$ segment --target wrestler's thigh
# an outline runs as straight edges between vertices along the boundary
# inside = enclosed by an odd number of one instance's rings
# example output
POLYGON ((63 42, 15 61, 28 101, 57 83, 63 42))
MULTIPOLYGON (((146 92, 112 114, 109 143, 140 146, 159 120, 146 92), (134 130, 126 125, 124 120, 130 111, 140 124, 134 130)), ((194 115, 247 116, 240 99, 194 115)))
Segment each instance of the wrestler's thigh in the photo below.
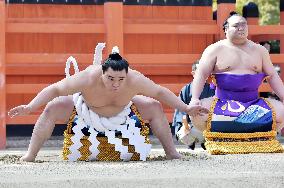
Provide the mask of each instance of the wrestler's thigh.
POLYGON ((62 122, 67 123, 71 115, 74 108, 74 105, 72 96, 61 96, 54 99, 47 104, 45 111, 47 113, 51 116, 55 118, 57 120, 62 122))
POLYGON ((132 101, 137 108, 138 112, 141 114, 142 118, 142 119, 151 121, 153 117, 156 116, 156 117, 161 115, 162 113, 163 115, 163 110, 161 105, 160 102, 152 98, 140 95, 137 95, 132 98, 132 101))
POLYGON ((273 99, 267 98, 268 102, 271 104, 274 109, 276 113, 276 122, 279 123, 284 123, 284 107, 283 103, 277 100, 273 99))

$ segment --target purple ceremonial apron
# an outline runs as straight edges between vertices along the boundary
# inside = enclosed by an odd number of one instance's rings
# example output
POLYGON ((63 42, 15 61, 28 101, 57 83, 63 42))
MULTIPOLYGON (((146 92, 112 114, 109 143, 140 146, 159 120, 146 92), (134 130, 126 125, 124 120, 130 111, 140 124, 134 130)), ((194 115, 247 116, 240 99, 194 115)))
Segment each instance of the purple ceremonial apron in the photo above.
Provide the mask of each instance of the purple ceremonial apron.
POLYGON ((245 133, 262 132, 271 131, 273 122, 272 117, 272 111, 265 100, 258 97, 258 89, 266 75, 262 73, 256 74, 244 74, 240 75, 232 74, 226 74, 223 73, 219 74, 214 75, 216 83, 216 96, 218 100, 214 109, 211 124, 211 132, 236 133, 245 133))

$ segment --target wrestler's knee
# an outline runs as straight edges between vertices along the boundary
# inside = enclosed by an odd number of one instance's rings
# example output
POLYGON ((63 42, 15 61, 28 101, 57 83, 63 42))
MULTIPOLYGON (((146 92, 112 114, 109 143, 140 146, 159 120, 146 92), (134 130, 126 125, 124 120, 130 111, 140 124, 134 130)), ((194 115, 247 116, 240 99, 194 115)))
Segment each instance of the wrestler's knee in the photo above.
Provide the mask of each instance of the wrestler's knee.
MULTIPOLYGON (((281 103, 278 108, 278 113, 277 118, 278 116, 278 121, 284 123, 284 104, 282 103, 281 103)), ((277 115, 277 112, 276 113, 277 115)))
POLYGON ((136 95, 132 100, 137 108, 139 112, 144 120, 151 121, 154 119, 162 119, 163 117, 163 110, 162 106, 159 101, 156 100, 152 98, 139 95, 136 95))
POLYGON ((73 104, 69 102, 71 101, 67 99, 61 99, 57 98, 52 101, 49 102, 46 106, 43 113, 48 118, 54 120, 60 120, 66 113, 66 111, 71 111, 69 110, 73 109, 73 104))
POLYGON ((159 101, 152 99, 154 100, 150 100, 149 103, 149 108, 153 110, 155 110, 155 112, 162 112, 163 110, 161 103, 159 101))
POLYGON ((61 108, 61 104, 59 103, 57 103, 53 101, 49 102, 46 106, 44 110, 44 114, 51 117, 55 116, 55 115, 59 108, 61 108))
POLYGON ((160 102, 156 100, 152 99, 151 98, 148 102, 147 108, 149 111, 150 116, 155 117, 159 117, 164 115, 163 108, 160 102))
POLYGON ((282 104, 280 105, 279 105, 276 111, 276 118, 277 130, 278 132, 282 132, 282 130, 284 127, 284 105, 282 104))
POLYGON ((282 102, 272 99, 267 99, 272 106, 276 114, 276 122, 279 123, 284 123, 284 106, 282 102))

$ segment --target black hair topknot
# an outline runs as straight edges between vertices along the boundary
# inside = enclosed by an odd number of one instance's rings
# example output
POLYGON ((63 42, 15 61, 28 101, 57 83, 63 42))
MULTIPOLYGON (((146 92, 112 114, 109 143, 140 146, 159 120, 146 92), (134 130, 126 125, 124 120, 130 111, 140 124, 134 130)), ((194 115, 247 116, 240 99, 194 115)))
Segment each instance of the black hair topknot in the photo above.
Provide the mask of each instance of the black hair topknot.
POLYGON ((128 60, 123 59, 120 55, 119 53, 111 53, 107 59, 106 59, 102 65, 102 69, 104 74, 108 69, 109 68, 110 68, 115 71, 120 71, 125 70, 127 74, 128 73, 128 69, 129 65, 127 61, 128 60))
POLYGON ((118 54, 120 53, 113 53, 109 55, 109 58, 112 60, 118 61, 122 60, 122 57, 118 54))
POLYGON ((233 16, 234 15, 239 15, 237 12, 233 11, 232 10, 229 14, 230 16, 229 17, 233 16))

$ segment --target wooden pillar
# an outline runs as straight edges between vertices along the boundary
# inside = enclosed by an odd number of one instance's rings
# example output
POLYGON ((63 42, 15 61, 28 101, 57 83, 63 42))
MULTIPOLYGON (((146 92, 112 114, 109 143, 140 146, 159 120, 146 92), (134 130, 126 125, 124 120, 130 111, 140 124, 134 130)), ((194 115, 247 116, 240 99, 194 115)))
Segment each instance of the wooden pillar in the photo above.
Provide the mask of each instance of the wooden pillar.
POLYGON ((120 54, 123 55, 124 50, 123 31, 123 4, 122 0, 106 0, 104 4, 104 22, 106 33, 105 32, 106 38, 106 48, 107 54, 111 53, 113 46, 118 46, 120 51, 120 54))
POLYGON ((5 0, 0 0, 0 149, 5 149, 6 145, 6 85, 5 62, 5 58, 6 54, 5 45, 5 22, 6 24, 5 17, 5 0))
MULTIPOLYGON (((284 25, 284 0, 280 0, 280 24, 283 25, 284 25)), ((280 35, 280 53, 283 54, 284 54, 284 35, 280 35)), ((281 65, 280 64, 281 72, 281 76, 283 82, 284 80, 284 59, 281 65)))
POLYGON ((235 11, 236 1, 237 0, 218 0, 217 11, 217 25, 219 26, 220 30, 220 36, 219 40, 225 38, 225 35, 223 31, 222 26, 224 22, 227 18, 228 17, 230 12, 233 11, 235 11))

